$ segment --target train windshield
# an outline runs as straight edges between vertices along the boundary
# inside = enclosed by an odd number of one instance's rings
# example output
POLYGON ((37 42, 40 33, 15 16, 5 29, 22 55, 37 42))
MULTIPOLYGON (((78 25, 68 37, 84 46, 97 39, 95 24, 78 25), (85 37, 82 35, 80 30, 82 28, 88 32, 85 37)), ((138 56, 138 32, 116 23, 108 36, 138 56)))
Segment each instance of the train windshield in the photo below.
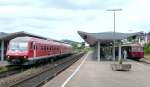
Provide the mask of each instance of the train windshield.
POLYGON ((26 42, 10 42, 9 46, 9 50, 20 51, 26 51, 28 48, 28 43, 26 42))

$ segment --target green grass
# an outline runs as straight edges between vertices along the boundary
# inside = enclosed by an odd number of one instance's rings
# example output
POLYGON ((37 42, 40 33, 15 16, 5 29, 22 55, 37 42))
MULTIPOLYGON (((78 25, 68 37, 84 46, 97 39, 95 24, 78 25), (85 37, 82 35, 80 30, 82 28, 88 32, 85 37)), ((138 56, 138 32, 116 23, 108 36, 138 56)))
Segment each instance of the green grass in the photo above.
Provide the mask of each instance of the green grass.
POLYGON ((148 53, 149 56, 150 52, 150 42, 149 44, 145 44, 144 47, 144 52, 147 56, 148 53))
POLYGON ((144 58, 149 58, 150 60, 150 43, 146 44, 144 46, 144 58))
POLYGON ((0 73, 7 72, 7 71, 16 69, 18 67, 12 66, 1 66, 0 69, 0 73))
POLYGON ((8 71, 8 68, 4 66, 3 66, 1 67, 0 68, 0 73, 7 71, 8 71))
POLYGON ((146 58, 150 59, 150 54, 144 54, 144 58, 146 58))

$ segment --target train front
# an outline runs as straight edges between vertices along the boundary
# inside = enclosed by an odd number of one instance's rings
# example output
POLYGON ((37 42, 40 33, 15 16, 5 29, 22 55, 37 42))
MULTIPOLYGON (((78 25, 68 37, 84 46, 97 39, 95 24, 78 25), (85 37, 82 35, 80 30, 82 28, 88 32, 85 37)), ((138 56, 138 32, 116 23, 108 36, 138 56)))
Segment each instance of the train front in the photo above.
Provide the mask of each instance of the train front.
POLYGON ((6 53, 7 59, 11 64, 16 64, 14 65, 21 64, 26 61, 26 60, 28 56, 28 42, 26 41, 14 39, 10 41, 8 48, 6 53))

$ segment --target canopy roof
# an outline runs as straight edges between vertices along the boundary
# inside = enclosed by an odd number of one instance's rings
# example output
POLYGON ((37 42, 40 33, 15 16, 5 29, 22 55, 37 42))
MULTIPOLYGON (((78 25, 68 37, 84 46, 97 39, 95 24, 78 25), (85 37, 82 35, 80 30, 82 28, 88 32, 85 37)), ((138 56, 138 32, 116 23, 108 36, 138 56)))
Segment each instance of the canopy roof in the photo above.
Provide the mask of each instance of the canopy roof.
POLYGON ((36 35, 22 31, 20 32, 10 33, 6 33, 0 32, 0 40, 10 40, 17 37, 24 36, 29 36, 43 39, 48 39, 45 37, 41 37, 43 36, 36 35))
POLYGON ((21 37, 26 36, 38 38, 42 39, 49 40, 57 42, 66 44, 66 43, 61 41, 55 40, 51 38, 41 37, 43 36, 36 35, 22 31, 18 32, 12 33, 8 33, 0 32, 0 40, 8 40, 8 41, 17 37, 21 37))
POLYGON ((93 45, 98 41, 99 41, 104 44, 110 42, 112 42, 114 40, 120 40, 128 38, 128 37, 137 36, 141 34, 141 32, 133 33, 126 33, 114 32, 116 33, 112 32, 108 32, 94 33, 89 33, 81 31, 78 31, 79 34, 88 44, 93 45))

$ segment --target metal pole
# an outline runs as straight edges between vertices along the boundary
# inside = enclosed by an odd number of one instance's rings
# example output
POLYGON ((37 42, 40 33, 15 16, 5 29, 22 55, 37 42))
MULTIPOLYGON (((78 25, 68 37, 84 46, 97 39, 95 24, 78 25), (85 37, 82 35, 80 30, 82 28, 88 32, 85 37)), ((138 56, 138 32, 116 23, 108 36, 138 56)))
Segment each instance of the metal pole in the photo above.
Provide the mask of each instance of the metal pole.
POLYGON ((119 43, 119 60, 121 60, 121 43, 119 43))
POLYGON ((113 46, 114 44, 113 49, 113 59, 115 62, 115 10, 114 12, 114 37, 113 46))
POLYGON ((115 12, 117 11, 121 11, 123 9, 108 9, 105 11, 113 11, 114 13, 114 34, 113 47, 113 59, 115 62, 115 12))
POLYGON ((99 40, 99 62, 101 58, 101 49, 100 51, 101 47, 101 44, 99 40))
POLYGON ((113 61, 115 61, 115 40, 113 43, 113 61))
POLYGON ((100 41, 98 41, 97 46, 98 46, 97 51, 97 60, 99 63, 100 59, 100 41))
POLYGON ((114 36, 115 34, 115 10, 114 12, 114 36))

